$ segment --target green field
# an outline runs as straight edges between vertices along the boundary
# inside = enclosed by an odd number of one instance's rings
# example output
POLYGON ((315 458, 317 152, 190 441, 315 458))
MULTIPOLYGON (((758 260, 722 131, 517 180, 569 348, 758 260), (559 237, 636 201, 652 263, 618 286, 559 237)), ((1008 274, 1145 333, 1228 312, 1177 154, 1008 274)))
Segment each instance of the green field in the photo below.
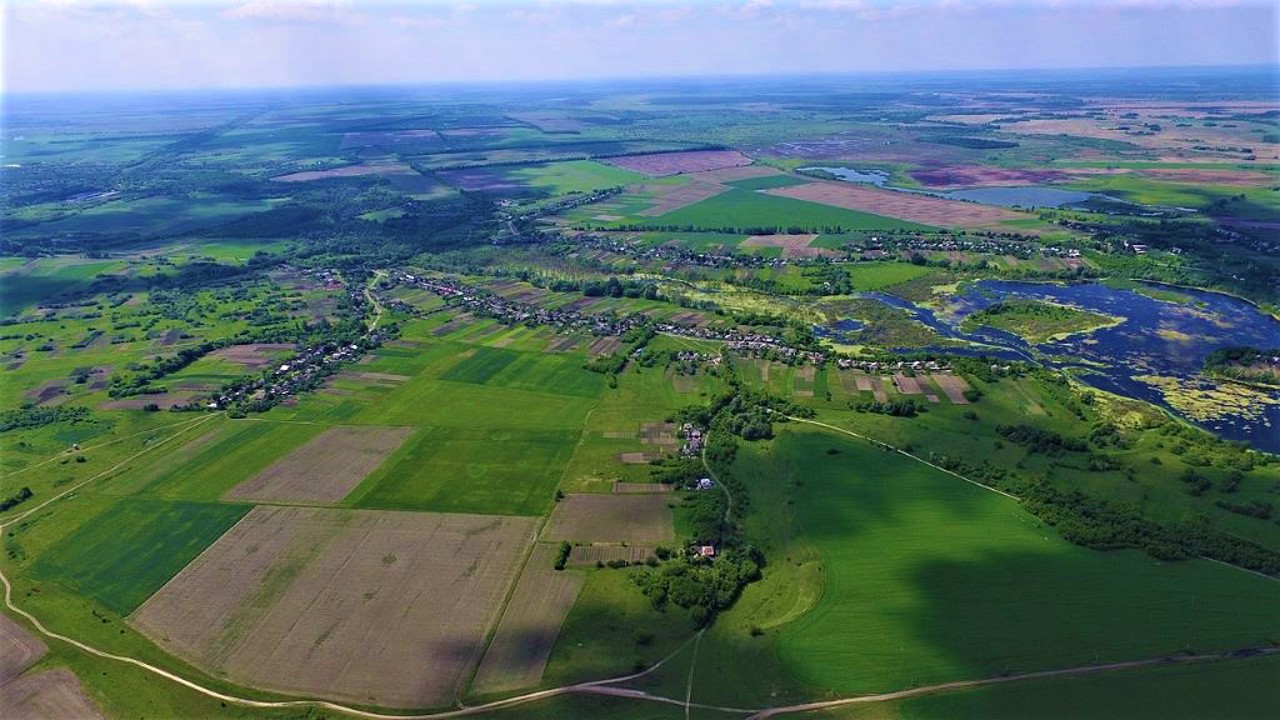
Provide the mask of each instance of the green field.
POLYGON ((1121 323, 1125 319, 1083 310, 1063 305, 1035 300, 1015 300, 1002 301, 966 317, 961 327, 971 329, 979 325, 985 325, 1012 333, 1031 343, 1041 343, 1078 333, 1084 333, 1121 323))
POLYGON ((550 507, 558 481, 578 437, 575 431, 496 430, 428 427, 418 432, 357 487, 345 502, 355 507, 488 514, 541 515, 550 507))
POLYGON ((833 434, 798 428, 783 435, 771 446, 742 453, 735 468, 754 483, 794 483, 796 523, 823 561, 823 591, 814 609, 780 630, 776 647, 781 662, 804 685, 844 693, 881 691, 968 677, 1150 657, 1192 649, 1202 652, 1271 643, 1280 619, 1280 590, 1271 581, 1200 560, 1166 565, 1135 551, 1101 553, 1072 546, 1008 499, 906 459, 833 434))
POLYGON ((632 184, 646 180, 647 176, 621 168, 594 161, 582 160, 546 164, 516 169, 507 174, 510 179, 517 180, 530 187, 548 191, 556 195, 570 193, 585 193, 607 188, 632 184))
POLYGON ((702 229, 733 228, 795 227, 813 230, 835 227, 844 230, 925 230, 926 226, 877 215, 735 188, 690 206, 679 209, 653 219, 653 224, 683 226, 702 229))
POLYGON ((41 555, 31 568, 33 574, 46 580, 64 583, 118 613, 129 614, 245 514, 250 506, 188 502, 173 502, 144 498, 122 499, 41 555))
POLYGON ((1171 720, 1253 720, 1280 715, 1280 690, 1273 681, 1280 673, 1280 657, 1270 656, 1219 663, 1188 664, 1071 678, 1033 680, 942 695, 833 711, 821 716, 847 720, 896 717, 908 720, 931 718, 1010 720, 1033 717, 1048 720, 1071 720, 1084 717, 1100 720, 1126 720, 1139 717, 1155 717, 1171 720))
POLYGON ((874 263, 860 263, 848 267, 854 288, 859 291, 866 292, 876 291, 935 272, 930 268, 903 262, 889 263, 878 262, 874 263))
POLYGON ((182 446, 174 448, 133 472, 112 480, 103 487, 109 493, 144 493, 148 495, 178 500, 215 501, 240 482, 251 478, 290 451, 304 444, 324 430, 323 426, 243 420, 239 421, 217 420, 218 425, 182 446))

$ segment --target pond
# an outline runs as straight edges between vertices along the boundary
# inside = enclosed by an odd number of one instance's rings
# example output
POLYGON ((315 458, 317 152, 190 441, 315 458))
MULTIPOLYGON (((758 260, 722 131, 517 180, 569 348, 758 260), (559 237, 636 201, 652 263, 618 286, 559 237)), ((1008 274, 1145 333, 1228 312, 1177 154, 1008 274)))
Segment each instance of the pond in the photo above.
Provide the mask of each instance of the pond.
POLYGON ((1093 193, 1065 190, 1057 188, 1034 186, 1020 187, 990 187, 959 190, 936 194, 944 197, 1006 207, 1039 208, 1043 207, 1054 208, 1083 203, 1097 196, 1093 193))
MULTIPOLYGON (((1208 354, 1226 346, 1280 347, 1280 322, 1243 300, 1216 293, 1179 288, 1179 293, 1190 297, 1192 302, 1180 304, 1153 299, 1132 290, 1116 289, 1097 283, 1063 285, 989 280, 972 284, 966 291, 949 299, 938 312, 886 294, 868 293, 863 295, 903 309, 945 337, 982 345, 959 353, 1005 359, 1035 360, 1052 368, 1079 371, 1080 380, 1100 389, 1157 404, 1226 439, 1250 441, 1257 448, 1280 453, 1280 392, 1267 393, 1272 403, 1254 403, 1240 412, 1215 414, 1212 418, 1194 418, 1170 404, 1159 387, 1137 378, 1173 378, 1192 389, 1203 380, 1196 376, 1208 354), (1033 345, 1008 332, 982 326, 969 333, 958 329, 965 317, 1009 297, 1043 300, 1072 305, 1091 311, 1126 318, 1120 325, 1033 345)), ((953 348, 936 351, 957 354, 953 348)))
POLYGON ((842 181, 857 183, 866 183, 878 186, 883 186, 889 181, 889 174, 881 170, 860 170, 843 167, 827 167, 816 166, 798 168, 798 171, 814 171, 826 173, 833 176, 842 181))
POLYGON ((1111 199, 1092 193, 1041 186, 990 187, 945 191, 934 191, 899 187, 888 184, 889 174, 885 171, 874 169, 865 170, 841 167, 813 166, 798 168, 799 171, 816 171, 825 173, 845 182, 869 184, 895 191, 1008 207, 1038 208, 1042 207, 1055 208, 1082 203, 1095 198, 1111 199))

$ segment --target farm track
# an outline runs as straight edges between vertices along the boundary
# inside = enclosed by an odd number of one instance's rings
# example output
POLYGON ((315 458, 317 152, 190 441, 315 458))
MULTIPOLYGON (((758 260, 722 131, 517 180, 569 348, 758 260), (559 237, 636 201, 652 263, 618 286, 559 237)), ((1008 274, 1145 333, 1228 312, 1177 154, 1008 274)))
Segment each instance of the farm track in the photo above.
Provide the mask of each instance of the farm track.
MULTIPOLYGON (((692 702, 692 683, 695 665, 690 668, 683 700, 614 685, 643 677, 657 670, 693 643, 695 652, 704 632, 700 632, 674 651, 645 670, 626 675, 550 688, 480 705, 438 712, 414 714, 376 712, 319 699, 259 700, 223 693, 136 658, 111 653, 48 629, 33 615, 15 605, 12 598, 13 588, 8 576, 0 569, 0 582, 3 586, 5 608, 25 618, 42 636, 66 643, 92 656, 129 664, 213 699, 243 707, 264 709, 317 708, 370 720, 438 720, 475 715, 550 698, 574 694, 592 694, 662 703, 685 708, 687 717, 693 708, 748 715, 747 720, 760 720, 780 715, 815 711, 855 704, 882 702, 1034 679, 1095 674, 1148 667, 1232 660, 1280 653, 1278 647, 1250 648, 1217 654, 1157 658, 1014 674, 982 679, 957 681, 871 695, 861 695, 771 708, 753 709, 719 706, 692 702)), ((180 430, 122 460, 111 467, 88 478, 34 507, 0 522, 0 531, 93 482, 109 475, 130 462, 179 437, 191 428, 213 420, 222 413, 133 434, 95 447, 101 447, 141 434, 181 426, 180 430)), ((818 421, 786 416, 794 421, 810 424, 869 441, 867 437, 818 421)), ((938 468, 965 481, 1014 499, 1012 495, 982 485, 950 471, 938 468)), ((899 453, 936 468, 933 464, 894 447, 899 453)), ((66 454, 60 453, 43 462, 48 462, 66 454)))
POLYGON ((749 716, 746 720, 763 720, 777 715, 817 711, 856 704, 882 702, 1027 680, 1084 675, 1157 666, 1164 666, 1229 660, 1266 655, 1280 654, 1280 648, 1254 648, 1224 653, 1196 656, 1168 657, 1085 666, 1015 674, 976 680, 958 681, 879 694, 858 696, 771 708, 759 711, 749 716))

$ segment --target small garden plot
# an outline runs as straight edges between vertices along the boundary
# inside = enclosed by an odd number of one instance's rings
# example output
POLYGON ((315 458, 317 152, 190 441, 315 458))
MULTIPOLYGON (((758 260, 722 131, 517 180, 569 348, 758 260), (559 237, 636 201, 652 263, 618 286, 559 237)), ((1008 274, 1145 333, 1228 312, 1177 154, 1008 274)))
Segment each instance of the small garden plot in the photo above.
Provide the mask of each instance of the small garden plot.
POLYGON ((815 384, 817 371, 817 367, 813 365, 804 365, 796 368, 793 378, 793 394, 797 397, 813 397, 815 393, 815 384))
POLYGON ((392 707, 430 707, 452 702, 459 685, 479 659, 486 634, 513 579, 521 551, 533 537, 532 519, 265 506, 255 509, 135 613, 131 621, 158 644, 207 671, 251 687, 392 707))
POLYGON ((409 427, 358 426, 330 428, 251 479, 239 484, 226 495, 227 499, 284 502, 335 503, 343 498, 415 431, 409 427))
POLYGON ((571 566, 595 566, 602 563, 607 564, 611 562, 624 561, 631 563, 642 563, 651 557, 656 557, 652 546, 628 544, 596 544, 594 545, 576 545, 572 547, 567 563, 571 566))
POLYGON ((545 666, 565 618, 572 608, 584 581, 583 574, 557 571, 554 567, 558 547, 551 544, 538 544, 526 564, 489 647, 480 664, 470 692, 477 694, 501 692, 537 685, 541 680, 545 666))
POLYGON ((567 496, 555 506, 545 530, 546 539, 556 541, 565 540, 579 542, 619 542, 653 544, 674 540, 670 497, 661 494, 646 495, 574 494, 567 496))
POLYGON ((922 394, 924 391, 920 386, 916 378, 907 376, 902 374, 894 374, 893 379, 895 387, 900 394, 908 395, 917 394, 922 394))
POLYGON ((294 352, 296 348, 293 344, 277 343, 256 343, 258 344, 237 345, 219 349, 209 354, 209 357, 235 364, 250 370, 258 370, 270 367, 294 352))
POLYGON ((617 494, 636 494, 669 493, 673 489, 671 485, 660 483, 647 483, 625 482, 614 482, 613 488, 613 492, 617 494))

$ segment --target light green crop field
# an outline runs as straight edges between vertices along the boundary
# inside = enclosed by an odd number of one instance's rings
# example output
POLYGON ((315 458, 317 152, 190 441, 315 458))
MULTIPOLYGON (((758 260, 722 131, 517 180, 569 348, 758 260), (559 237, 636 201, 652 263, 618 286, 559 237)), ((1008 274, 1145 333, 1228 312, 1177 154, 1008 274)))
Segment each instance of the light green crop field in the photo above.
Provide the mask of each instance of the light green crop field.
POLYGON ((488 514, 539 515, 545 513, 553 501, 555 489, 578 436, 575 430, 534 431, 428 427, 422 429, 401 448, 386 459, 346 500, 346 504, 366 508, 488 514))
POLYGON ((695 204, 671 212, 653 219, 654 224, 706 228, 799 227, 809 229, 833 227, 849 230, 878 229, 925 230, 926 226, 887 217, 735 188, 695 204))
POLYGON ((777 656, 797 680, 813 688, 844 693, 881 691, 962 678, 1157 656, 1192 648, 1205 652, 1271 643, 1280 619, 1280 590, 1269 580, 1208 562, 1161 563, 1135 551, 1104 553, 1071 546, 1011 500, 915 462, 830 433, 798 428, 788 430, 771 446, 757 446, 741 454, 735 468, 754 483, 794 483, 796 521, 821 558, 824 572, 821 598, 810 611, 781 629, 777 641, 777 656))
POLYGON ((30 569, 33 574, 46 580, 67 584, 122 615, 131 612, 244 515, 250 506, 166 501, 145 498, 125 498, 43 553, 30 569))
POLYGON ((544 189, 555 194, 584 193, 611 187, 622 186, 644 181, 648 177, 632 171, 595 161, 581 160, 519 168, 511 171, 506 175, 511 179, 520 181, 533 188, 544 189))
POLYGON ((902 262, 876 262, 874 263, 860 263, 848 267, 854 289, 865 292, 877 291, 934 272, 932 268, 925 267, 902 262))
POLYGON ((324 426, 274 422, 253 419, 229 420, 218 418, 210 429, 188 442, 152 459, 134 472, 124 474, 103 484, 103 491, 115 494, 141 494, 178 500, 215 501, 240 482, 253 477, 272 463, 308 441, 324 430, 324 426))

